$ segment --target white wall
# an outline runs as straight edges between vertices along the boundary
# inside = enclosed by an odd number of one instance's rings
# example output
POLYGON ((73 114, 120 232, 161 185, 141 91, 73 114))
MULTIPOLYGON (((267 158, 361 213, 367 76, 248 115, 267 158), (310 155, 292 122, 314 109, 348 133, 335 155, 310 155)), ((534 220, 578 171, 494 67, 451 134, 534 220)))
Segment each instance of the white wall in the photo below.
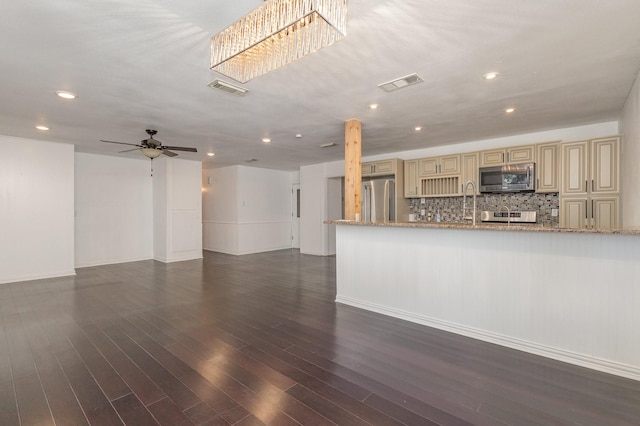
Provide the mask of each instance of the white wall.
POLYGON ((202 258, 202 205, 201 186, 202 166, 201 162, 161 157, 154 161, 153 191, 154 197, 153 203, 154 209, 154 259, 164 262, 172 262, 202 258))
POLYGON ((153 224, 152 183, 149 160, 122 158, 111 156, 75 153, 75 267, 84 267, 105 264, 127 262, 153 258, 153 224))
POLYGON ((622 211, 623 223, 625 227, 640 227, 640 167, 637 166, 640 159, 640 73, 639 73, 627 100, 623 110, 620 126, 620 130, 623 135, 622 150, 622 178, 623 192, 622 211))
POLYGON ((0 283, 68 275, 74 275, 74 146, 5 136, 0 137, 0 283))
POLYGON ((207 170, 203 173, 203 205, 204 245, 205 249, 238 255, 291 248, 291 191, 293 182, 297 177, 297 173, 242 166, 232 166, 224 168, 207 170))
POLYGON ((232 254, 238 254, 238 169, 239 165, 221 168, 203 170, 202 194, 203 204, 203 249, 232 254))
MULTIPOLYGON (((325 255, 332 254, 331 243, 328 237, 329 225, 324 225, 323 221, 328 220, 327 193, 328 178, 344 176, 344 160, 326 163, 300 167, 301 199, 301 252, 306 254, 325 255), (304 194, 314 194, 308 197, 304 194)), ((458 153, 470 152, 500 147, 524 145, 552 141, 572 141, 613 135, 619 133, 619 127, 616 121, 566 128, 564 128, 511 136, 408 151, 404 151, 373 156, 363 157, 362 162, 394 158, 407 159, 419 158, 458 153)), ((365 139, 362 146, 366 146, 365 139)))

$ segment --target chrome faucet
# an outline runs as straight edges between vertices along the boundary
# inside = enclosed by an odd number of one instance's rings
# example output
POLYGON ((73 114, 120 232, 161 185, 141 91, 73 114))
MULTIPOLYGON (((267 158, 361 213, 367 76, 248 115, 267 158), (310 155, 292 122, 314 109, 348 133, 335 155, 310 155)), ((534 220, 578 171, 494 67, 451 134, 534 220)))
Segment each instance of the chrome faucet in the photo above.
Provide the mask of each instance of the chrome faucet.
POLYGON ((463 220, 467 220, 469 219, 466 214, 466 198, 468 186, 471 185, 473 190, 473 204, 472 219, 472 223, 475 227, 476 223, 476 212, 477 208, 476 195, 476 187, 475 183, 471 180, 466 182, 463 188, 463 213, 462 211, 463 220))
POLYGON ((507 211, 507 225, 510 225, 510 210, 508 206, 504 205, 499 208, 499 213, 504 207, 507 211))

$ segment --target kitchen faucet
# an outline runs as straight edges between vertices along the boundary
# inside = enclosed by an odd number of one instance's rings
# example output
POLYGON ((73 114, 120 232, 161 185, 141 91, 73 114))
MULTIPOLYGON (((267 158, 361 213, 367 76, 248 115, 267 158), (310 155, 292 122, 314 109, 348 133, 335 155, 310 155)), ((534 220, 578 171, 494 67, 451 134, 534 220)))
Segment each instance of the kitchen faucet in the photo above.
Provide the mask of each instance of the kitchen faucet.
POLYGON ((471 185, 473 192, 473 200, 472 223, 474 227, 476 224, 476 211, 477 207, 476 198, 476 185, 472 180, 468 180, 464 186, 463 191, 463 213, 462 211, 463 220, 467 220, 469 219, 466 215, 466 198, 468 186, 471 185))
POLYGON ((504 205, 499 208, 499 213, 504 207, 507 211, 507 225, 510 225, 510 210, 508 206, 504 205))

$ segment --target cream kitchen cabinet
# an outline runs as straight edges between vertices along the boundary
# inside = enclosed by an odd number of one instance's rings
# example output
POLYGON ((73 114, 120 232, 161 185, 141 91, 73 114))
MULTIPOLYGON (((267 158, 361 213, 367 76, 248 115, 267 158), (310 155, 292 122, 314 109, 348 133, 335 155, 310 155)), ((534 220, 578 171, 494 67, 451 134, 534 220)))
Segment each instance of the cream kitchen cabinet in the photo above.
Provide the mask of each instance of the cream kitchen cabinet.
POLYGON ((397 169, 397 160, 392 159, 390 160, 383 160, 374 162, 370 162, 362 163, 361 168, 361 172, 362 176, 366 176, 387 175, 396 173, 397 169))
MULTIPOLYGON (((462 168, 462 172, 461 193, 465 194, 464 193, 464 185, 470 180, 474 182, 476 190, 476 194, 480 194, 479 191, 479 180, 478 182, 479 175, 478 170, 479 156, 478 152, 462 154, 461 158, 462 168)), ((473 195, 473 190, 470 184, 466 189, 466 195, 473 195)))
POLYGON ((405 160, 404 163, 404 198, 412 198, 419 197, 419 193, 418 188, 419 184, 418 175, 418 160, 405 160))
POLYGON ((596 196, 588 199, 584 197, 577 197, 561 198, 560 203, 561 221, 560 226, 564 228, 585 229, 585 228, 602 229, 613 229, 620 228, 620 196, 596 196))
POLYGON ((614 138, 597 139, 589 141, 582 141, 562 144, 562 172, 561 195, 568 196, 588 196, 592 194, 618 194, 620 186, 620 175, 619 171, 620 157, 620 137, 612 137, 614 138))
POLYGON ((561 145, 561 165, 562 169, 560 191, 560 223, 562 227, 578 228, 618 228, 622 226, 620 215, 620 137, 611 137, 586 141, 566 143, 561 145))
POLYGON ((520 146, 501 149, 482 151, 480 153, 480 167, 510 164, 527 163, 535 161, 535 145, 528 145, 526 146, 520 146))
POLYGON ((419 175, 425 177, 444 175, 460 174, 460 154, 445 156, 419 159, 419 175))
POLYGON ((559 143, 555 142, 550 142, 536 145, 536 192, 541 193, 552 193, 559 192, 559 143))

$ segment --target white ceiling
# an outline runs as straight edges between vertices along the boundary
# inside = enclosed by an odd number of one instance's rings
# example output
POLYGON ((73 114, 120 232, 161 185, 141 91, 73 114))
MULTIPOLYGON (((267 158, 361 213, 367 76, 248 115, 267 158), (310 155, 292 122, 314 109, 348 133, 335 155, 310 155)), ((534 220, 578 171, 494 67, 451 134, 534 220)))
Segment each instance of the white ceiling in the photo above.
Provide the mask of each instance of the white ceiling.
POLYGON ((640 68, 640 0, 350 0, 347 39, 243 85, 251 92, 242 98, 206 87, 208 82, 221 76, 209 70, 209 38, 261 4, 261 0, 105 0, 31 0, 0 3, 0 94, 0 134, 75 144, 77 151, 141 158, 139 151, 117 154, 123 147, 98 141, 104 139, 135 143, 146 137, 145 128, 154 128, 165 145, 197 146, 199 153, 180 153, 180 158, 203 160, 206 168, 243 163, 252 157, 260 160, 250 165, 294 171, 300 166, 343 158, 344 121, 355 117, 363 122, 363 156, 385 153, 617 119, 640 68), (415 72, 426 82, 391 93, 382 92, 376 85, 415 72), (54 95, 55 90, 70 90, 80 95, 76 101, 63 101, 54 95), (494 70, 502 74, 495 81, 484 81, 481 75, 494 70), (322 150, 318 145, 336 141, 337 147, 322 150), (33 126, 46 124, 52 129, 44 134, 33 126), (507 116, 502 110, 515 105, 517 112, 507 116), (380 103, 379 110, 368 110, 369 103, 380 103), (262 144, 262 137, 271 137, 272 144, 262 144), (413 130, 418 124, 424 128, 419 134, 413 130), (214 151, 213 159, 205 154, 214 151))

